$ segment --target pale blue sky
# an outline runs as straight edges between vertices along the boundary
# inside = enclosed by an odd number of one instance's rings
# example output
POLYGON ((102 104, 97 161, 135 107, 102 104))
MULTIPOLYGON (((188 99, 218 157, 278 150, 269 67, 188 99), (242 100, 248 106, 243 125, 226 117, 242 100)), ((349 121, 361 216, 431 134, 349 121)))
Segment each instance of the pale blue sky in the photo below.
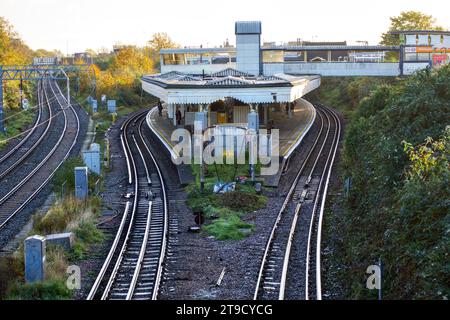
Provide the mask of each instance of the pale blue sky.
POLYGON ((82 51, 87 48, 98 49, 102 47, 110 48, 116 43, 144 45, 154 32, 166 32, 177 42, 184 46, 218 46, 227 38, 234 44, 234 20, 262 20, 263 41, 285 41, 298 39, 330 41, 337 40, 346 40, 350 42, 365 40, 373 44, 378 42, 380 34, 388 28, 390 16, 396 15, 405 10, 417 10, 433 15, 444 28, 450 29, 450 1, 446 0, 309 0, 261 0, 257 1, 239 0, 223 0, 219 1, 207 0, 152 0, 71 0, 0 0, 0 15, 8 19, 31 48, 59 49, 64 52, 82 51))

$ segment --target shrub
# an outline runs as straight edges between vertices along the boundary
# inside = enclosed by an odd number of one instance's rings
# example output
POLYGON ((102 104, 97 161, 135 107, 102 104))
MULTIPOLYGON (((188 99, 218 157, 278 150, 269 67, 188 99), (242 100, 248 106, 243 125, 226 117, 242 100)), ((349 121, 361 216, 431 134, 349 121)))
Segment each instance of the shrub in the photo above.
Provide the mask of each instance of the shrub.
POLYGON ((338 271, 342 286, 350 298, 373 298, 373 293, 366 290, 363 275, 367 267, 381 258, 385 266, 383 280, 384 296, 389 299, 449 298, 450 294, 448 283, 449 271, 446 254, 449 243, 448 230, 449 222, 448 205, 449 193, 448 182, 449 176, 448 156, 448 132, 444 132, 450 111, 450 65, 433 70, 423 70, 395 85, 381 85, 362 101, 346 129, 342 160, 343 178, 351 177, 350 195, 344 199, 342 215, 331 215, 329 224, 335 224, 336 235, 327 235, 337 239, 336 247, 341 248, 338 255, 334 255, 335 264, 345 266, 338 271), (401 141, 407 141, 404 152, 401 141), (443 133, 446 137, 436 142, 443 133), (426 141, 425 145, 414 147, 426 141))
POLYGON ((19 259, 15 256, 11 255, 12 256, 8 256, 0 257, 0 301, 4 298, 7 292, 7 290, 11 283, 14 279, 23 278, 23 259, 19 259))
POLYGON ((238 211, 242 211, 246 212, 253 211, 263 208, 266 205, 267 199, 266 197, 250 193, 239 191, 229 192, 219 195, 219 200, 221 205, 234 210, 238 211))
POLYGON ((10 289, 8 293, 7 299, 12 300, 57 300, 72 299, 73 292, 69 289, 68 289, 64 280, 48 280, 48 281, 32 283, 24 283, 16 282, 10 289))

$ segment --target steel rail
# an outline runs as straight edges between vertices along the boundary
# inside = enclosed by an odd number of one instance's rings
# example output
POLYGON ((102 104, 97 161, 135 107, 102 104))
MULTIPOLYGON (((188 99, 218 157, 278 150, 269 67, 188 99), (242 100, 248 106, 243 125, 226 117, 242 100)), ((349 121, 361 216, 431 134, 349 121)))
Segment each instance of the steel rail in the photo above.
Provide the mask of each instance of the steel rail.
MULTIPOLYGON (((320 130, 293 182, 278 215, 268 240, 266 246, 258 276, 257 284, 254 295, 254 299, 257 299, 261 290, 261 283, 271 247, 275 238, 275 233, 279 225, 287 205, 291 200, 292 196, 298 185, 300 177, 304 175, 304 170, 307 163, 310 162, 311 155, 316 152, 317 144, 321 137, 324 126, 324 118, 321 114, 322 112, 325 116, 328 124, 326 132, 317 155, 307 176, 306 185, 311 181, 313 173, 316 169, 319 160, 326 145, 331 143, 327 159, 321 174, 318 188, 315 195, 314 206, 311 217, 308 239, 311 237, 312 229, 315 219, 315 213, 319 199, 321 199, 321 210, 323 210, 328 185, 322 190, 323 181, 325 180, 325 175, 328 174, 327 178, 327 182, 331 174, 331 168, 333 164, 330 160, 331 155, 336 153, 340 135, 340 125, 339 118, 330 109, 320 106, 321 110, 320 116, 322 121, 320 130), (332 126, 336 129, 330 141, 330 133, 332 126)), ((282 269, 281 270, 281 279, 279 285, 278 299, 283 300, 285 296, 286 284, 292 244, 296 230, 301 208, 302 199, 297 205, 291 222, 284 253, 282 269)), ((310 247, 310 240, 308 240, 307 256, 309 257, 310 247)), ((319 229, 321 233, 321 221, 319 221, 320 225, 319 229)), ((308 294, 304 295, 308 300, 308 294)), ((308 285, 308 279, 305 284, 308 285)), ((320 282, 318 288, 320 291, 320 282)), ((309 261, 307 258, 307 265, 309 261)))
POLYGON ((121 236, 126 223, 126 218, 128 217, 128 213, 131 205, 131 201, 127 201, 121 221, 119 227, 112 245, 109 252, 95 281, 86 299, 87 300, 93 300, 95 295, 99 288, 101 282, 104 277, 107 270, 111 262, 118 245, 121 236))
POLYGON ((142 265, 147 247, 148 238, 149 234, 151 218, 152 202, 150 201, 149 203, 145 230, 141 248, 136 266, 130 285, 126 298, 126 300, 131 300, 133 296, 134 291, 136 287, 136 284, 138 280, 139 274, 141 270, 142 265))
POLYGON ((168 228, 168 201, 167 192, 165 184, 161 170, 153 154, 150 150, 147 144, 144 139, 142 132, 142 121, 139 127, 139 134, 149 155, 151 156, 153 163, 156 168, 161 185, 163 196, 163 206, 164 210, 163 214, 164 220, 163 225, 164 225, 162 242, 161 251, 159 259, 157 271, 154 288, 152 296, 152 300, 156 300, 158 295, 162 274, 162 267, 164 260, 167 246, 168 228))
POLYGON ((104 291, 101 297, 101 300, 106 300, 113 285, 122 261, 131 232, 134 220, 136 210, 137 206, 138 188, 138 175, 136 166, 135 161, 132 155, 128 140, 126 137, 126 131, 129 124, 133 118, 130 118, 125 122, 121 128, 121 135, 123 151, 125 154, 129 154, 129 160, 127 163, 130 169, 129 172, 129 184, 131 184, 134 177, 135 184, 134 188, 135 192, 133 202, 133 207, 131 213, 129 225, 126 233, 124 241, 120 250, 119 254, 108 281, 104 291), (133 175, 131 175, 131 170, 132 172, 133 175))
MULTIPOLYGON (((329 160, 329 156, 332 150, 334 144, 332 144, 330 148, 330 152, 328 154, 327 160, 323 170, 320 177, 319 185, 317 189, 317 194, 314 200, 314 203, 308 231, 308 236, 307 247, 306 258, 305 262, 306 262, 305 285, 305 299, 309 301, 309 263, 311 247, 311 239, 313 231, 314 221, 315 217, 315 213, 317 209, 318 203, 320 196, 325 174, 327 170, 327 165, 329 160)), ((328 129, 328 134, 331 127, 331 120, 328 113, 326 112, 326 116, 329 124, 328 129)), ((333 138, 333 143, 334 143, 335 136, 333 138)))
MULTIPOLYGON (((8 199, 20 188, 30 179, 34 176, 37 171, 41 168, 54 153, 58 147, 64 137, 67 127, 67 119, 65 111, 64 112, 64 127, 62 132, 58 140, 55 145, 41 162, 22 180, 3 197, 0 200, 0 205, 6 201, 8 199)), ((53 92, 53 90, 50 85, 51 90, 52 89, 53 92)))
POLYGON ((316 245, 316 300, 322 300, 322 295, 321 272, 321 239, 323 218, 327 195, 331 174, 338 148, 340 135, 341 135, 341 124, 338 116, 335 111, 330 109, 334 116, 337 120, 337 140, 335 143, 333 154, 329 168, 323 193, 322 202, 320 207, 318 227, 316 245))
MULTIPOLYGON (((285 256, 283 261, 282 276, 280 284, 279 300, 283 300, 285 295, 286 283, 287 280, 288 266, 290 258, 291 247, 294 237, 297 225, 298 217, 300 211, 301 205, 299 204, 296 208, 295 214, 291 224, 290 233, 289 231, 288 241, 285 252, 285 256)), ((326 131, 325 136, 318 153, 314 160, 313 165, 311 169, 307 175, 308 177, 305 183, 309 184, 318 162, 327 143, 331 127, 331 122, 329 117, 327 113, 324 113, 327 119, 328 126, 326 131)), ((319 197, 320 193, 320 184, 315 197, 315 203, 319 197)), ((322 180, 323 175, 322 173, 321 180, 322 180)), ((311 222, 314 220, 311 218, 311 222)), ((314 209, 313 214, 314 216, 314 209)))
MULTIPOLYGON (((74 114, 77 123, 77 127, 76 131, 75 136, 71 145, 62 160, 58 164, 57 166, 38 187, 32 193, 28 198, 24 200, 20 206, 12 213, 8 217, 7 219, 3 221, 0 225, 0 229, 2 228, 36 196, 48 183, 62 164, 66 160, 76 143, 78 138, 80 126, 79 118, 75 110, 72 106, 69 106, 74 114)), ((63 110, 65 117, 65 124, 64 133, 66 130, 67 122, 67 118, 65 110, 58 98, 56 100, 63 110)), ((27 181, 35 174, 37 170, 33 170, 33 172, 28 175, 27 181)), ((54 91, 50 81, 50 88, 56 98, 57 96, 54 91)), ((24 182, 23 180, 20 185, 23 186, 24 182)), ((19 188, 13 188, 17 191, 19 188)), ((58 90, 60 88, 57 86, 58 90)), ((47 160, 49 157, 46 157, 47 160)))
MULTIPOLYGON (((36 142, 16 161, 10 166, 0 174, 0 179, 2 179, 8 174, 20 165, 40 144, 43 140, 47 134, 51 126, 52 122, 52 109, 49 103, 49 100, 47 95, 44 91, 44 94, 46 98, 48 107, 49 107, 49 119, 45 122, 47 122, 47 125, 44 131, 40 136, 36 142)), ((33 131, 39 126, 43 124, 41 123, 42 124, 38 124, 33 128, 32 132, 33 131)), ((29 137, 29 135, 26 136, 29 137)))
MULTIPOLYGON (((144 152, 148 153, 157 171, 161 186, 163 197, 164 213, 164 225, 160 250, 154 284, 152 287, 151 298, 155 299, 158 293, 161 276, 162 264, 165 254, 167 227, 167 197, 163 177, 159 167, 144 138, 142 131, 142 120, 148 110, 135 114, 127 120, 126 120, 120 129, 120 133, 122 148, 126 158, 128 170, 128 178, 129 184, 132 184, 134 179, 134 188, 135 194, 133 202, 133 207, 130 214, 129 212, 132 203, 128 202, 113 244, 103 265, 87 297, 88 300, 95 299, 101 285, 104 281, 107 270, 111 268, 113 258, 117 253, 117 259, 115 262, 110 275, 106 282, 101 298, 103 300, 117 296, 117 287, 126 288, 125 300, 133 299, 139 282, 140 275, 143 270, 148 248, 148 243, 152 234, 151 229, 154 202, 150 200, 146 216, 142 215, 142 211, 138 216, 138 203, 143 200, 140 198, 139 175, 136 156, 133 154, 138 154, 144 167, 147 185, 151 185, 150 171, 148 167, 144 152), (120 274, 123 278, 121 270, 123 262, 127 254, 129 243, 132 239, 134 231, 139 232, 143 232, 142 240, 140 239, 138 245, 133 241, 134 248, 129 247, 134 252, 140 251, 135 264, 130 265, 133 270, 131 280, 115 284, 120 274), (135 125, 139 120, 139 125, 138 129, 140 142, 145 148, 140 147, 134 132, 128 132, 128 129, 131 124, 135 125), (145 217, 145 230, 135 225, 145 217), (118 247, 122 237, 124 242, 118 252, 118 247), (131 143, 134 143, 136 151, 132 152, 131 143), (124 232, 127 222, 129 219, 126 235, 124 232)), ((142 209, 142 203, 139 206, 142 209)))
POLYGON ((39 111, 38 116, 35 121, 32 128, 28 133, 21 141, 2 157, 0 159, 0 164, 6 160, 24 144, 30 137, 36 129, 40 120, 42 113, 42 107, 43 103, 41 103, 41 98, 42 100, 40 89, 41 83, 39 80, 38 85, 37 92, 39 111))
POLYGON ((321 120, 321 124, 320 129, 313 144, 309 150, 307 155, 292 184, 286 196, 281 208, 278 213, 277 218, 272 228, 271 233, 266 243, 265 249, 261 263, 256 285, 253 299, 257 300, 263 276, 264 268, 267 261, 268 256, 275 234, 284 212, 294 192, 300 178, 304 170, 309 159, 314 151, 321 136, 324 128, 324 123, 322 115, 319 112, 319 116, 321 120))

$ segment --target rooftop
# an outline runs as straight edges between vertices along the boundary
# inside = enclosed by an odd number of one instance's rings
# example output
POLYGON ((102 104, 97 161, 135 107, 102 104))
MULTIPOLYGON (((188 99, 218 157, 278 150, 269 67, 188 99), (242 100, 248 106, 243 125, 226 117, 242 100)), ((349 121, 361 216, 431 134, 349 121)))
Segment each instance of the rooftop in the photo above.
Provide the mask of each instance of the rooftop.
POLYGON ((450 31, 429 30, 399 30, 397 31, 392 31, 389 33, 396 35, 400 34, 413 35, 419 34, 422 35, 434 34, 441 35, 450 35, 450 31))
POLYGON ((164 88, 194 88, 198 87, 209 88, 231 88, 266 87, 271 87, 275 86, 280 87, 291 87, 298 83, 316 77, 295 76, 284 74, 278 74, 271 76, 255 76, 232 68, 228 68, 218 72, 208 75, 203 76, 190 75, 175 71, 173 71, 163 74, 149 75, 141 77, 143 81, 157 85, 164 88))
POLYGON ((235 24, 235 34, 261 34, 261 22, 259 21, 237 21, 235 24))

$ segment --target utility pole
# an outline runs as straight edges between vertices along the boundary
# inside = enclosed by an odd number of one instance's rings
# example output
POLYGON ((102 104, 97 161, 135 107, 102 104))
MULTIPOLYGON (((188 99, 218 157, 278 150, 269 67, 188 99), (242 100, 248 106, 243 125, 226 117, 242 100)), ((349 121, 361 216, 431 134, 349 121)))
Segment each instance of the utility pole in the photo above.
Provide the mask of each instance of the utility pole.
POLYGON ((20 80, 20 101, 21 109, 23 109, 23 80, 21 75, 20 80))
POLYGON ((4 125, 3 106, 3 69, 1 65, 0 67, 0 132, 3 133, 5 132, 4 125))

